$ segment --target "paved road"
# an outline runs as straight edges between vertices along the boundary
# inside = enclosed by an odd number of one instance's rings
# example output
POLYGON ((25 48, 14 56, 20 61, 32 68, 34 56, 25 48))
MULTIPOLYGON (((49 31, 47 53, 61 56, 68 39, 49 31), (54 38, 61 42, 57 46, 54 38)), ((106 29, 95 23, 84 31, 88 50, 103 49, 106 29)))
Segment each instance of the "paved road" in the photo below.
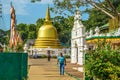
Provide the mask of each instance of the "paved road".
POLYGON ((48 63, 47 59, 29 59, 28 62, 30 66, 29 68, 29 72, 28 76, 29 76, 28 80, 76 80, 76 79, 72 77, 67 75, 67 74, 61 76, 60 74, 59 76, 59 69, 56 63, 56 59, 51 59, 50 63, 49 61, 48 63))

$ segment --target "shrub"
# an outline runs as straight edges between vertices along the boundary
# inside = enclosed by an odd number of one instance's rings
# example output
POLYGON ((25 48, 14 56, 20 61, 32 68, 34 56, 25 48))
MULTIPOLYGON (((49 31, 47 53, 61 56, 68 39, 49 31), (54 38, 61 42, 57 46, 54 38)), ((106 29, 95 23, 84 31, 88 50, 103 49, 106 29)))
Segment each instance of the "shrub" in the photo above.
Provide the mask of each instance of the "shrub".
POLYGON ((57 58, 57 56, 55 55, 53 55, 52 58, 57 58))
POLYGON ((112 45, 106 44, 99 46, 93 51, 88 52, 88 54, 86 54, 85 66, 86 76, 90 78, 94 78, 93 77, 97 79, 104 80, 109 80, 107 79, 112 80, 119 80, 120 78, 120 62, 119 64, 120 60, 120 54, 119 49, 115 49, 113 50, 111 46, 112 45))
POLYGON ((70 55, 64 55, 65 58, 70 58, 70 55))
POLYGON ((47 57, 44 53, 43 55, 42 53, 41 58, 47 58, 47 57))

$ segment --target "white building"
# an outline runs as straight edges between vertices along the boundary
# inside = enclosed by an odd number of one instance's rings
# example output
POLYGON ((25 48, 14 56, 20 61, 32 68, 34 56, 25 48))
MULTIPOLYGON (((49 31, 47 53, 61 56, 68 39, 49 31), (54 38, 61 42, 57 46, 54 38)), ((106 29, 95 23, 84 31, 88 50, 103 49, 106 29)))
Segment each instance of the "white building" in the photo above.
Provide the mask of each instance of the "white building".
POLYGON ((83 59, 84 55, 84 50, 86 42, 85 39, 85 28, 81 21, 81 15, 79 9, 76 9, 74 19, 74 24, 71 34, 72 32, 71 37, 71 63, 76 63, 80 65, 83 65, 84 61, 84 57, 83 59))

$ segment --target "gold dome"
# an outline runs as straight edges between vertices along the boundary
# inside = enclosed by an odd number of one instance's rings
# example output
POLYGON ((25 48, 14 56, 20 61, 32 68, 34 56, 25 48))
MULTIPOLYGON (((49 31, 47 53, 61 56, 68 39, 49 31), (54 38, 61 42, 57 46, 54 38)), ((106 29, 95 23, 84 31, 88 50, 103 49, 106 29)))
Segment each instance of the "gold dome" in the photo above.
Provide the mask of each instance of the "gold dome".
POLYGON ((58 36, 57 37, 57 32, 55 27, 51 25, 45 25, 41 26, 41 28, 39 30, 38 34, 38 38, 45 37, 56 39, 58 36))
POLYGON ((35 41, 34 48, 49 48, 47 47, 54 48, 62 48, 59 41, 56 28, 52 25, 52 23, 50 19, 50 17, 49 6, 46 12, 46 15, 44 23, 44 25, 39 28, 38 35, 37 39, 35 41))

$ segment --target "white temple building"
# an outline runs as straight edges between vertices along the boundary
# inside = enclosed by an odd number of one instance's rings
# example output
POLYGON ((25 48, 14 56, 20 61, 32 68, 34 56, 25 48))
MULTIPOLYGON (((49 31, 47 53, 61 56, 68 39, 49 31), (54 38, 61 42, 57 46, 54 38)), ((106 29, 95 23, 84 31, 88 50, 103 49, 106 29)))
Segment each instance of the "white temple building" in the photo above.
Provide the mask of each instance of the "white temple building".
POLYGON ((72 32, 71 37, 71 63, 76 63, 80 65, 83 65, 84 63, 84 49, 86 48, 85 33, 85 28, 81 21, 81 15, 79 9, 76 9, 74 19, 74 24, 71 34, 72 32))

